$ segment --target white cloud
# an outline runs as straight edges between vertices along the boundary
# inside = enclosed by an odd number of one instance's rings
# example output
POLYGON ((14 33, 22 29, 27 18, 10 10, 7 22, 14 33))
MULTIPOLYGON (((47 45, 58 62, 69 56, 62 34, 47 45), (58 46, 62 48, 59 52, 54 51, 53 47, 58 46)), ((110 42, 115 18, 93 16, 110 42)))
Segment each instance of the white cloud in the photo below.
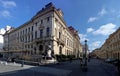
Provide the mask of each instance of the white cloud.
POLYGON ((88 20, 88 22, 93 22, 99 18, 95 17, 90 17, 88 20))
POLYGON ((79 34, 80 40, 80 42, 84 42, 85 40, 89 41, 89 39, 88 39, 86 34, 79 34))
POLYGON ((104 35, 108 35, 114 32, 116 29, 115 30, 116 25, 112 23, 109 23, 101 26, 99 26, 101 27, 92 33, 95 35, 100 35, 98 34, 104 35))
POLYGON ((95 30, 92 28, 88 28, 87 31, 87 33, 93 32, 95 30))
POLYGON ((0 16, 5 17, 5 18, 12 17, 9 11, 5 10, 4 11, 0 11, 0 16))
POLYGON ((106 14, 107 12, 105 8, 104 8, 97 14, 101 16, 102 16, 106 14))
POLYGON ((3 42, 5 41, 3 40, 3 36, 2 36, 4 33, 12 27, 7 25, 5 29, 4 28, 0 28, 0 50, 3 47, 3 42), (6 29, 6 30, 5 30, 6 29))
POLYGON ((13 1, 5 1, 1 0, 1 2, 4 8, 8 8, 15 7, 17 6, 15 2, 13 1))
POLYGON ((7 25, 6 27, 6 31, 10 30, 11 26, 7 25))
POLYGON ((3 34, 5 33, 5 29, 3 28, 0 29, 0 34, 4 35, 3 34))
POLYGON ((0 30, 0 50, 3 46, 3 40, 4 42, 3 37, 2 35, 5 33, 5 29, 3 28, 1 29, 0 30))
POLYGON ((0 43, 3 43, 3 37, 4 36, 0 35, 0 43))
POLYGON ((91 48, 89 49, 93 50, 100 47, 101 46, 101 42, 100 41, 97 41, 93 42, 90 46, 91 48))

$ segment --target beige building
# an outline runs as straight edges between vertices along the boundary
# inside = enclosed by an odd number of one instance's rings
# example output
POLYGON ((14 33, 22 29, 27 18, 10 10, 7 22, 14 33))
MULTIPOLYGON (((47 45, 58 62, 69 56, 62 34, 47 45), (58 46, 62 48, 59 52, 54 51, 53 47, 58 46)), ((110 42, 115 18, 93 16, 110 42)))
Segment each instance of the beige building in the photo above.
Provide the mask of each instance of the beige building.
MULTIPOLYGON (((100 58, 107 59, 105 58, 109 58, 120 59, 120 28, 118 28, 115 32, 110 35, 108 39, 107 38, 104 44, 103 44, 99 51, 100 58)), ((97 55, 98 55, 98 54, 97 53, 97 55)))
MULTIPOLYGON (((77 54, 79 53, 77 52, 81 52, 80 39, 78 35, 78 32, 72 32, 70 27, 68 28, 63 18, 63 13, 60 9, 56 9, 54 5, 51 3, 49 3, 41 10, 27 22, 15 29, 12 29, 8 31, 4 34, 4 49, 6 52, 6 56, 14 56, 21 57, 27 59, 31 59, 38 58, 44 55, 45 56, 47 56, 49 52, 50 53, 53 55, 58 55, 62 54, 66 55, 70 55, 81 56, 77 54), (50 50, 52 51, 49 51, 50 50)), ((73 30, 75 31, 75 29, 73 30)))

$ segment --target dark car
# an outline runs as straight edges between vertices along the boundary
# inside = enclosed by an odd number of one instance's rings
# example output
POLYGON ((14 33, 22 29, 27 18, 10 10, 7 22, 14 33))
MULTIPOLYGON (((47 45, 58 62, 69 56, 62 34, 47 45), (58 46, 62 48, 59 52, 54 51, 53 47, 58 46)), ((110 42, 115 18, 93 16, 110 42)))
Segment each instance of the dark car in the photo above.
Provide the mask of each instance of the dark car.
POLYGON ((116 59, 110 58, 109 58, 104 61, 107 63, 112 63, 116 61, 116 59))

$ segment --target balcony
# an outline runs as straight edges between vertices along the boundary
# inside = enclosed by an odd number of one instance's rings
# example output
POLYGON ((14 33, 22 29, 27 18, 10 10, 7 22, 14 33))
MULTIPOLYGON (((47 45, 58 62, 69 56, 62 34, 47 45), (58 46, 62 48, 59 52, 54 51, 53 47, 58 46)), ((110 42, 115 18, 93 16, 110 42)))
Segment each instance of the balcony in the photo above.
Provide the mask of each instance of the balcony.
POLYGON ((32 41, 37 42, 38 42, 50 40, 54 40, 53 37, 54 36, 44 36, 46 37, 42 37, 36 38, 32 41))
POLYGON ((59 44, 64 46, 65 44, 64 40, 63 40, 59 38, 57 38, 57 40, 58 46, 59 44))

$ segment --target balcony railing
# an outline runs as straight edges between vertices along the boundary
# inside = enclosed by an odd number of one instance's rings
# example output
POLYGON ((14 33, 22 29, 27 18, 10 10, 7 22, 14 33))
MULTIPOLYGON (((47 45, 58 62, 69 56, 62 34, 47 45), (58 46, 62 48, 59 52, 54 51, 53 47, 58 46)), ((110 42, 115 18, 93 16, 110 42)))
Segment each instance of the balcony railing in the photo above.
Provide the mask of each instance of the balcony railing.
POLYGON ((42 37, 36 38, 32 41, 37 42, 47 40, 54 40, 53 37, 54 36, 46 36, 42 37))
POLYGON ((64 46, 65 45, 65 41, 63 39, 59 38, 57 38, 57 43, 64 46))

